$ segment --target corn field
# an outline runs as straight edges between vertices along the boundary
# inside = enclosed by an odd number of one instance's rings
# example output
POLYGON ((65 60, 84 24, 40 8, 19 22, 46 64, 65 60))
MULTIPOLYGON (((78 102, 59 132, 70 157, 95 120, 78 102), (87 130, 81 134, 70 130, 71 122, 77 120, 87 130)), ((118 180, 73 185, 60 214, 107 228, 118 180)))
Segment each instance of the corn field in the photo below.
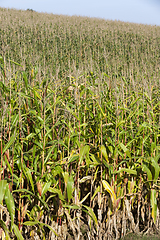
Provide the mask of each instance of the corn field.
POLYGON ((18 239, 69 240, 73 239, 86 240, 101 239, 106 240, 119 239, 131 232, 141 235, 160 233, 160 93, 160 27, 81 17, 72 17, 34 12, 0 8, 0 146, 1 150, 0 177, 0 239, 18 239))

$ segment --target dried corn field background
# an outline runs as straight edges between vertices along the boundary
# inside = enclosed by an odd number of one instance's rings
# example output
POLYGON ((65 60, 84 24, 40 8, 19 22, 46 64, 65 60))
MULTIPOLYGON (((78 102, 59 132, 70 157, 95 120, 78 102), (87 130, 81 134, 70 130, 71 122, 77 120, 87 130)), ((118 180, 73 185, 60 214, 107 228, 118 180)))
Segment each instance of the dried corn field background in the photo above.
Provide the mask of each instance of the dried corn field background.
POLYGON ((132 232, 140 235, 159 234, 160 228, 160 180, 159 176, 160 146, 160 27, 156 26, 142 25, 84 17, 72 17, 26 11, 0 8, 0 136, 1 154, 0 177, 0 239, 81 239, 102 239, 106 240, 119 239, 132 232))

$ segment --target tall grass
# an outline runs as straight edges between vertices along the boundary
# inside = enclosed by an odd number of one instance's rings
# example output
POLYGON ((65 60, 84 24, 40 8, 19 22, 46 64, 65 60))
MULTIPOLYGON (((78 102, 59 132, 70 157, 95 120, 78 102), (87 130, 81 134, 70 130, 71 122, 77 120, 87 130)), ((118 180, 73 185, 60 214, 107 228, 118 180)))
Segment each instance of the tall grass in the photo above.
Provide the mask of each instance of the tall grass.
POLYGON ((124 236, 130 231, 141 233, 148 231, 159 231, 159 171, 160 143, 159 54, 158 48, 159 32, 160 27, 155 27, 115 22, 85 18, 58 16, 21 11, 1 9, 1 15, 4 20, 0 30, 2 47, 1 58, 0 105, 1 167, 0 178, 1 190, 0 207, 2 212, 0 221, 2 229, 0 234, 28 239, 36 238, 38 234, 40 239, 67 239, 71 237, 75 239, 117 239, 124 236), (12 28, 8 20, 16 15, 15 22, 12 28), (8 212, 11 217, 3 218, 8 212), (31 21, 26 21, 27 16, 31 21))

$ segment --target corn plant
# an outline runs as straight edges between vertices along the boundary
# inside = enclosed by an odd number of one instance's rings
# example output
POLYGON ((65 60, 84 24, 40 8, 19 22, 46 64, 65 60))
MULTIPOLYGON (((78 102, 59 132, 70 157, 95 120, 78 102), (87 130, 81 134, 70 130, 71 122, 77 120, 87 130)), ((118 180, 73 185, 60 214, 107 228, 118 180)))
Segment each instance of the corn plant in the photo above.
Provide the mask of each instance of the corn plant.
POLYGON ((124 236, 130 231, 140 233, 159 231, 159 180, 160 136, 159 61, 159 52, 157 47, 159 43, 159 27, 144 26, 125 23, 74 17, 57 16, 26 11, 0 9, 2 18, 7 19, 0 28, 2 52, 0 58, 0 137, 1 141, 0 192, 1 223, 0 233, 2 238, 36 239, 100 239, 104 236, 108 239, 118 239, 124 236), (8 21, 9 16, 13 17, 12 28, 8 21), (21 21, 17 22, 16 13, 21 21))

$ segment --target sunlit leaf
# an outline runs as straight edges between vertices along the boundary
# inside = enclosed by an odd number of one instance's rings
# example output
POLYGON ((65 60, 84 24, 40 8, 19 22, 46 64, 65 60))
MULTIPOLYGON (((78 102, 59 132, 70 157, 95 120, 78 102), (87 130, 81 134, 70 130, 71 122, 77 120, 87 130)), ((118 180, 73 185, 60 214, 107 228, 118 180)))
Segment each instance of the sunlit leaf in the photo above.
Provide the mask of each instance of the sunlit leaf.
POLYGON ((81 204, 87 199, 90 194, 90 193, 91 192, 87 193, 85 197, 80 201, 80 205, 81 204))
POLYGON ((103 186, 106 191, 110 194, 113 205, 114 207, 116 203, 116 196, 113 189, 112 188, 107 181, 103 180, 102 179, 103 186))
POLYGON ((100 186, 98 186, 95 191, 92 197, 91 196, 91 200, 92 202, 98 192, 100 192, 100 186))
POLYGON ((150 198, 152 210, 152 217, 154 221, 154 223, 156 223, 157 215, 157 205, 156 190, 155 189, 151 189, 151 198, 150 198))

